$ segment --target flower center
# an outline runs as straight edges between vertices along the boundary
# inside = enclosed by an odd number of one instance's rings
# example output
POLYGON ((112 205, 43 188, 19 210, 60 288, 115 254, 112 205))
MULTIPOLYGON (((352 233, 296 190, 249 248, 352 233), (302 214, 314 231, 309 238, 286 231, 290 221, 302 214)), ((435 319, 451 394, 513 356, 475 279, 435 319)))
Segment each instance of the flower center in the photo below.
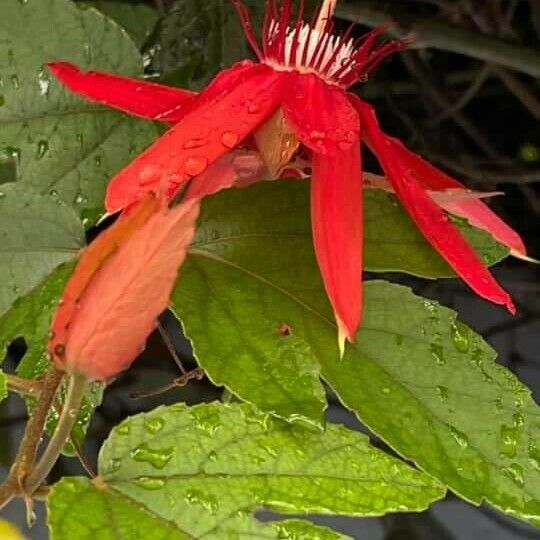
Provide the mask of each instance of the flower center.
POLYGON ((253 31, 248 11, 240 0, 232 0, 239 13, 247 38, 260 60, 274 69, 284 71, 296 71, 302 73, 315 73, 328 83, 346 88, 360 81, 365 81, 370 73, 389 55, 402 49, 409 44, 407 40, 398 40, 377 44, 378 39, 390 25, 386 24, 359 38, 351 38, 354 25, 342 36, 335 34, 331 16, 336 2, 325 0, 324 4, 315 14, 312 21, 307 23, 303 20, 304 10, 304 0, 300 0, 297 16, 293 18, 292 7, 292 0, 282 0, 279 10, 275 0, 268 0, 262 39, 262 50, 253 31))

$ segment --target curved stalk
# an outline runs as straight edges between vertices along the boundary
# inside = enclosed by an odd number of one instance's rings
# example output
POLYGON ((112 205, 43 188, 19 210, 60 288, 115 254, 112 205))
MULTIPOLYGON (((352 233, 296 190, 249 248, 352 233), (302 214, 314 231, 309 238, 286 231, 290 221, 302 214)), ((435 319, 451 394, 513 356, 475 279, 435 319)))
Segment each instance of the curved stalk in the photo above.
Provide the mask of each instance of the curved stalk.
POLYGON ((64 372, 58 371, 52 364, 41 382, 41 387, 37 404, 28 423, 14 463, 12 467, 8 478, 0 488, 0 510, 7 504, 20 492, 21 486, 31 467, 34 462, 36 453, 40 442, 49 411, 52 406, 57 390, 62 380, 64 372))
POLYGON ((26 493, 31 494, 39 488, 49 474, 57 460, 70 434, 77 417, 78 412, 89 380, 84 376, 80 374, 73 374, 70 379, 68 391, 60 417, 55 431, 46 449, 36 465, 24 483, 24 488, 26 493))

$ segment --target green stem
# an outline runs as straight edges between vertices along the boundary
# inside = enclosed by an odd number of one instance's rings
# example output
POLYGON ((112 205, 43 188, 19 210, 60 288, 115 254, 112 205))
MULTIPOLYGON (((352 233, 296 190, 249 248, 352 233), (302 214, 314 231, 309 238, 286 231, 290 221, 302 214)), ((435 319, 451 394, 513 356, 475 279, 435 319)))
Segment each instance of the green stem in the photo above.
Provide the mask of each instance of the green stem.
POLYGON ((12 500, 11 499, 20 491, 23 483, 28 473, 34 462, 37 451, 48 415, 53 403, 58 388, 62 380, 64 373, 57 370, 52 364, 41 382, 41 387, 38 402, 27 425, 14 463, 11 469, 9 476, 5 482, 0 488, 0 509, 12 500))
POLYGON ((68 391, 60 417, 58 421, 56 429, 45 451, 32 471, 24 483, 25 492, 31 494, 38 489, 45 480, 56 462, 70 434, 77 417, 78 412, 88 384, 88 379, 82 375, 78 374, 73 374, 70 379, 68 391))

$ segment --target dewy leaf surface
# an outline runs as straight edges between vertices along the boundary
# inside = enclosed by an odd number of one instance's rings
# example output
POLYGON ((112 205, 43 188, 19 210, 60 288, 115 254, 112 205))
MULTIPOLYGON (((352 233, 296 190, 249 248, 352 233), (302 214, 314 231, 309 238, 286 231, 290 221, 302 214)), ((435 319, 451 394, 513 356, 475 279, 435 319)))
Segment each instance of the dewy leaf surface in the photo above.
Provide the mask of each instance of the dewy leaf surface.
POLYGON ((41 193, 51 194, 74 206, 79 214, 94 218, 101 212, 105 185, 112 176, 154 139, 156 132, 153 125, 83 100, 71 94, 58 83, 43 64, 55 60, 70 61, 84 67, 133 75, 142 73, 142 60, 133 42, 122 28, 93 8, 81 9, 69 0, 3 0, 0 21, 0 53, 3 59, 0 69, 0 162, 5 164, 0 169, 0 183, 14 180, 41 193), (51 32, 51 25, 61 31, 51 32))
MULTIPOLYGON (((495 353, 481 338, 457 320, 455 312, 413 295, 407 288, 378 281, 366 283, 364 319, 354 347, 349 345, 343 361, 338 360, 336 330, 318 273, 303 212, 306 204, 303 188, 277 184, 224 193, 207 203, 197 240, 174 297, 173 305, 194 345, 196 356, 211 378, 262 409, 288 417, 291 410, 285 392, 277 390, 273 374, 284 368, 279 356, 279 343, 292 337, 306 346, 298 355, 307 369, 311 361, 313 379, 317 370, 343 400, 375 432, 388 442, 395 450, 444 482, 460 496, 479 504, 484 499, 504 511, 537 523, 540 515, 540 413, 529 392, 511 373, 494 362, 495 353)), ((295 396, 295 380, 291 373, 287 391, 295 396)), ((368 259, 367 266, 372 269, 378 263, 368 259)))
POLYGON ((61 264, 74 258, 85 242, 83 227, 73 210, 48 196, 36 194, 27 186, 17 183, 0 186, 0 315, 4 314, 11 306, 16 299, 26 295, 61 264))
MULTIPOLYGON (((312 256, 312 239, 309 218, 309 187, 306 181, 284 181, 257 185, 249 188, 225 192, 205 202, 196 240, 183 272, 191 285, 179 288, 174 301, 194 341, 196 354, 214 382, 234 388, 234 392, 283 418, 321 424, 325 405, 324 393, 318 377, 319 367, 308 336, 287 330, 289 315, 275 301, 276 297, 290 300, 291 295, 306 293, 308 300, 301 311, 309 318, 312 309, 327 310, 327 302, 324 294, 310 295, 310 290, 319 290, 319 274, 312 256), (222 337, 218 348, 202 337, 209 323, 222 337), (250 321, 261 323, 268 329, 262 335, 252 331, 250 321), (272 283, 284 281, 288 285, 284 291, 273 287, 272 283), (250 277, 251 270, 258 274, 250 277)), ((370 270, 397 269, 431 277, 450 274, 451 270, 442 259, 425 241, 392 195, 368 189, 365 204, 366 235, 365 240, 366 268, 370 270)), ((478 250, 493 261, 493 254, 506 252, 484 233, 463 225, 463 229, 475 239, 478 250)), ((337 339, 332 339, 332 351, 337 339)))
POLYGON ((127 31, 130 36, 139 47, 143 44, 150 35, 159 18, 158 12, 152 4, 136 3, 129 3, 119 0, 82 0, 83 3, 94 7, 115 21, 127 31))
MULTIPOLYGON (((154 36, 147 48, 147 56, 151 61, 149 68, 157 73, 164 74, 168 78, 172 77, 183 85, 193 89, 199 89, 218 73, 222 68, 229 67, 235 62, 252 57, 252 53, 243 32, 237 15, 229 0, 176 0, 160 22, 154 36)), ((265 5, 259 0, 248 0, 244 3, 250 8, 255 29, 261 28, 265 5)))
POLYGON ((246 405, 212 403, 189 408, 182 404, 159 408, 149 413, 135 416, 117 427, 102 449, 99 462, 100 476, 93 484, 83 479, 65 479, 54 487, 49 501, 50 521, 55 540, 92 537, 98 540, 109 538, 100 523, 105 522, 112 531, 119 526, 126 540, 136 539, 135 520, 145 514, 157 531, 149 538, 199 538, 210 539, 251 538, 283 538, 283 533, 303 532, 305 539, 344 538, 319 528, 295 522, 261 523, 251 513, 263 507, 286 514, 318 513, 363 516, 384 514, 388 512, 421 510, 444 495, 444 488, 435 480, 371 446, 367 437, 339 426, 329 426, 324 433, 311 431, 279 421, 246 405), (89 507, 94 518, 84 519, 89 507), (107 507, 109 514, 105 517, 101 507, 107 507), (83 534, 75 537, 76 525, 83 534))

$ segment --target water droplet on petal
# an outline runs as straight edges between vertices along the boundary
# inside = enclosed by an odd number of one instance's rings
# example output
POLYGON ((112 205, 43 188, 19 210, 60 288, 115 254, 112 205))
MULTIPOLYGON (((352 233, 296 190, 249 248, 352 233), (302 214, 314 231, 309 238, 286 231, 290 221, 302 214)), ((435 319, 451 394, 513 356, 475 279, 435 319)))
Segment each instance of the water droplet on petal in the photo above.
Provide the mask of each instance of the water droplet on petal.
POLYGON ((206 140, 202 138, 193 138, 195 139, 190 139, 185 142, 183 146, 184 149, 192 149, 201 147, 205 145, 206 144, 206 140))
POLYGON ((208 165, 208 160, 206 157, 198 156, 194 156, 187 158, 184 164, 184 172, 190 176, 196 176, 204 172, 208 165))
POLYGON ((260 109, 259 105, 255 102, 249 102, 247 107, 248 113, 253 114, 259 113, 260 109))
POLYGON ((221 141, 224 146, 231 149, 235 147, 238 143, 239 139, 239 135, 234 132, 230 131, 225 131, 221 137, 221 141))

